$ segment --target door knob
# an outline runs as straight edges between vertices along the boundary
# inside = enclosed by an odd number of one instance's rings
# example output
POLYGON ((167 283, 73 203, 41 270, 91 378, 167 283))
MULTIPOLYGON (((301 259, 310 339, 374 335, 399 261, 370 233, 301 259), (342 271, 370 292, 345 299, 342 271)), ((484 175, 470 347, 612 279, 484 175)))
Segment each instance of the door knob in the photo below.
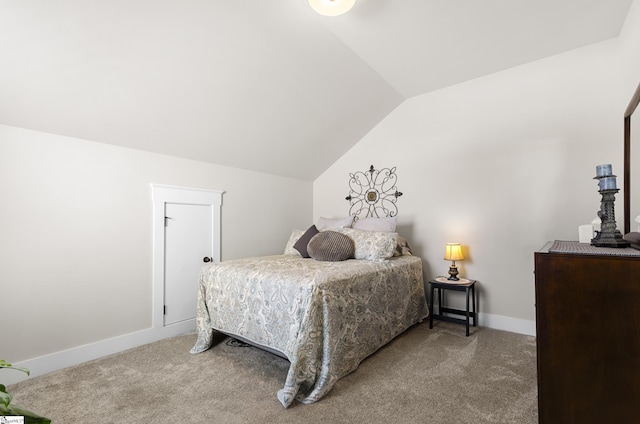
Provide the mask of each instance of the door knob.
POLYGON ((212 258, 208 257, 204 257, 203 260, 203 262, 208 263, 208 262, 212 262, 212 258))

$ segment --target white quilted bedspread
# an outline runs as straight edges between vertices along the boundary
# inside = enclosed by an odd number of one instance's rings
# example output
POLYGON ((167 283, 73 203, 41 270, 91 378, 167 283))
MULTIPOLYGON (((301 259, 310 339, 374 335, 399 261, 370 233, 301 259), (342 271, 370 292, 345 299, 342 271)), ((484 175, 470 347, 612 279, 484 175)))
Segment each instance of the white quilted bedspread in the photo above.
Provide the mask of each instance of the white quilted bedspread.
POLYGON ((338 379, 355 370, 363 360, 412 325, 421 321, 428 315, 423 283, 421 258, 413 256, 403 256, 380 262, 354 259, 340 262, 323 262, 291 255, 277 255, 225 261, 204 268, 200 274, 197 319, 198 340, 190 352, 198 353, 208 349, 212 343, 214 330, 237 336, 256 344, 282 352, 291 363, 284 387, 278 391, 278 399, 287 408, 295 399, 303 403, 313 403, 326 394, 338 379))

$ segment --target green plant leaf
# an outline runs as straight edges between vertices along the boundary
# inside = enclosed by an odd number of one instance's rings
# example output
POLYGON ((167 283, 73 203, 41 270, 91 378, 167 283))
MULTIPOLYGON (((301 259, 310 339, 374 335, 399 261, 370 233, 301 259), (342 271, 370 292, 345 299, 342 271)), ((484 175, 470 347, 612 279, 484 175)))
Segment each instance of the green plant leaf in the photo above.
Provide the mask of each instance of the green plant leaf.
POLYGON ((30 372, 27 368, 14 366, 11 364, 2 359, 0 359, 0 368, 11 369, 12 369, 24 372, 29 376, 30 372))
MULTIPOLYGON (((14 405, 10 405, 12 397, 7 391, 5 385, 0 384, 0 416, 25 416, 25 424, 50 424, 51 420, 34 413, 26 409, 14 405)), ((4 360, 0 359, 0 369, 4 368, 7 369, 13 369, 24 372, 29 376, 30 371, 26 368, 14 366, 4 360)))
POLYGON ((8 407, 12 399, 12 395, 6 392, 4 385, 0 385, 0 396, 0 406, 8 407))
POLYGON ((10 403, 12 399, 12 396, 7 393, 0 393, 0 407, 8 408, 10 403))

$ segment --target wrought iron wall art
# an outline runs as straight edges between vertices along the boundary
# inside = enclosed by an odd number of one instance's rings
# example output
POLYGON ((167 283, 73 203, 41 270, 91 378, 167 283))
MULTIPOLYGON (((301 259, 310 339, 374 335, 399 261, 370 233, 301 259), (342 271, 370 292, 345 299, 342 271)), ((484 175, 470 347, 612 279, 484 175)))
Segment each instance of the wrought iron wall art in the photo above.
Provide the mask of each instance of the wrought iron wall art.
POLYGON ((357 218, 374 217, 391 217, 396 216, 398 211, 396 203, 398 198, 404 194, 398 191, 396 184, 397 178, 396 171, 396 167, 376 170, 372 164, 368 171, 360 171, 349 174, 349 193, 346 200, 350 202, 349 214, 357 218))

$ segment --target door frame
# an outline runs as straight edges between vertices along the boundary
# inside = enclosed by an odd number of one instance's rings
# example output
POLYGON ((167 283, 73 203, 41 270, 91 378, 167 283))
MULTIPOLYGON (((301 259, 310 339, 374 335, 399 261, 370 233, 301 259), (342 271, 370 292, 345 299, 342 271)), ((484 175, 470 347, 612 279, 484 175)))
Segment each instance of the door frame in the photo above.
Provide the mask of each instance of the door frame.
MULTIPOLYGON (((212 257, 214 262, 221 262, 221 215, 222 195, 225 191, 158 184, 152 183, 153 221, 153 283, 152 306, 152 325, 154 329, 164 327, 164 315, 165 293, 164 289, 165 279, 165 204, 170 203, 200 205, 212 206, 212 257)), ((185 325, 186 330, 193 326, 194 319, 167 325, 169 326, 185 325)))

